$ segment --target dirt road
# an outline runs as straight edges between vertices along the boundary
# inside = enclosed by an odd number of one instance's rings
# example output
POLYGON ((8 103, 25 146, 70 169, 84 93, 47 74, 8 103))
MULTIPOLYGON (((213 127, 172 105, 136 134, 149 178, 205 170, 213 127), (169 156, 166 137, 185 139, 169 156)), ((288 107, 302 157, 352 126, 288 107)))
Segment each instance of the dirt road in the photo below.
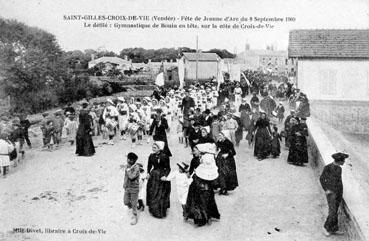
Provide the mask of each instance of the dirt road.
MULTIPOLYGON (((126 161, 125 154, 130 151, 130 142, 117 140, 115 146, 101 145, 102 140, 98 138, 93 141, 98 146, 96 155, 92 157, 78 157, 74 155, 75 147, 67 144, 52 152, 33 150, 27 152, 26 158, 17 169, 6 178, 0 180, 0 195, 1 199, 0 214, 0 240, 131 240, 279 240, 283 241, 294 240, 344 240, 346 237, 324 237, 321 229, 326 213, 326 203, 311 166, 299 167, 286 164, 287 152, 282 148, 281 158, 258 161, 252 155, 253 151, 244 140, 236 150, 237 154, 236 159, 239 183, 241 185, 227 196, 215 196, 221 216, 220 221, 198 228, 183 221, 181 207, 176 198, 175 184, 172 184, 171 203, 167 218, 163 219, 152 218, 146 209, 139 214, 139 223, 135 226, 131 226, 128 210, 123 204, 123 171, 121 167, 126 161), (18 232, 13 231, 18 228, 18 232)), ((176 169, 175 163, 179 161, 189 162, 191 158, 189 149, 178 143, 176 134, 172 133, 168 139, 172 153, 171 168, 176 169)), ((137 147, 133 150, 139 155, 139 161, 146 165, 151 148, 147 143, 137 147)))

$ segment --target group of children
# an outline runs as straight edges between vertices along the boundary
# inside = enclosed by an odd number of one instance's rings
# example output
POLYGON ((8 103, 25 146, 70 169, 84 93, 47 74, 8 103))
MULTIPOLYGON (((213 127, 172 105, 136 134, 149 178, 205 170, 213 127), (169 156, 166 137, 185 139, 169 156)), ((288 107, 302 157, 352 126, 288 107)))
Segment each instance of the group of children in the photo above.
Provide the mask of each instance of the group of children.
POLYGON ((65 138, 72 145, 74 144, 77 130, 78 126, 78 122, 75 116, 75 112, 66 111, 63 116, 62 110, 57 110, 51 115, 46 112, 42 114, 43 118, 40 124, 40 128, 42 132, 43 138, 43 149, 51 151, 55 148, 58 148, 62 142, 62 138, 65 138))
POLYGON ((9 171, 11 166, 16 167, 20 161, 20 160, 24 158, 25 152, 24 146, 27 142, 28 147, 32 148, 31 142, 30 142, 28 134, 28 130, 31 124, 26 115, 20 115, 11 119, 6 116, 2 116, 0 119, 0 172, 4 178, 9 171))
MULTIPOLYGON (((132 212, 132 216, 131 225, 137 224, 138 220, 138 211, 144 211, 145 207, 143 200, 144 196, 146 180, 147 177, 143 168, 142 164, 137 162, 138 158, 137 154, 131 152, 127 154, 127 162, 125 170, 124 181, 123 185, 124 193, 124 203, 132 212)), ((190 166, 183 162, 181 163, 177 163, 178 168, 179 169, 175 171, 171 171, 167 177, 161 177, 161 181, 171 181, 175 179, 178 198, 178 200, 181 205, 184 213, 187 197, 189 187, 192 181, 188 171, 190 166)))

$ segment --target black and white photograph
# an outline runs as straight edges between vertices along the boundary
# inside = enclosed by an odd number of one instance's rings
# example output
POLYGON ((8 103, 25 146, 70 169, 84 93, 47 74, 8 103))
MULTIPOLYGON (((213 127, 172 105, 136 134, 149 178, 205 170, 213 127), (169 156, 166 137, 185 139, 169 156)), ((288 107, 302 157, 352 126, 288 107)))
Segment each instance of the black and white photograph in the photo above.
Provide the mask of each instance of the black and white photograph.
POLYGON ((0 241, 142 241, 188 241, 369 241, 369 17, 369 0, 199 0, 79 0, 0 0, 0 241))

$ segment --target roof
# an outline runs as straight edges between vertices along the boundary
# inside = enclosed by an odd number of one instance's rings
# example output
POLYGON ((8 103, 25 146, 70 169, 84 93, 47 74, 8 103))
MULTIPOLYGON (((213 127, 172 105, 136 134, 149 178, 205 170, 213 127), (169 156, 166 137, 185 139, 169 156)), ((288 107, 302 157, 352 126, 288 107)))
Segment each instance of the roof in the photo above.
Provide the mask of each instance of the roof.
POLYGON ((369 29, 340 29, 342 30, 334 29, 324 29, 319 30, 294 30, 290 31, 289 38, 288 57, 312 58, 369 58, 369 29))
POLYGON ((287 51, 278 50, 280 51, 274 50, 268 50, 260 49, 256 49, 254 50, 247 50, 238 54, 237 57, 238 58, 244 58, 246 54, 246 56, 268 56, 283 57, 287 57, 287 51))
POLYGON ((198 61, 211 61, 211 62, 215 61, 215 62, 219 61, 220 57, 215 53, 183 53, 183 56, 190 61, 196 61, 198 57, 198 61))
POLYGON ((99 63, 107 63, 107 62, 119 65, 128 64, 132 63, 131 62, 127 60, 122 59, 118 57, 103 57, 93 60, 90 61, 89 64, 95 64, 95 65, 99 63))

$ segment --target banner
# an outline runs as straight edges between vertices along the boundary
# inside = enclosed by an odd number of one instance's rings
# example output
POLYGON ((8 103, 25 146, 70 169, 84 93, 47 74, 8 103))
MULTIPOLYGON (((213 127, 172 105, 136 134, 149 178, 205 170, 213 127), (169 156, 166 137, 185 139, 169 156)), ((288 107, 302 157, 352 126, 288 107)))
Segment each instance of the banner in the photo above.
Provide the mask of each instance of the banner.
POLYGON ((159 86, 163 86, 164 84, 164 76, 163 72, 162 72, 158 74, 155 81, 155 84, 159 86))
POLYGON ((242 71, 241 74, 244 78, 248 86, 250 86, 251 85, 249 81, 246 77, 244 73, 242 71))

